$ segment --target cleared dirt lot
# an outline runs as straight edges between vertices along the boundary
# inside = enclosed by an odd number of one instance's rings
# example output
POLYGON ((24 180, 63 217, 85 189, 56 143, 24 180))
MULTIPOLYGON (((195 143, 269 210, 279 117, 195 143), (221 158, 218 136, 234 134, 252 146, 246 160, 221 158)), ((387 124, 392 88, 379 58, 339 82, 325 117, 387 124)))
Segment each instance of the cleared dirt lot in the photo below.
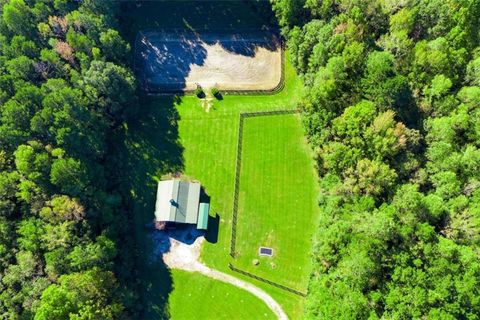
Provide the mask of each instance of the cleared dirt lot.
POLYGON ((240 33, 232 33, 215 31, 201 32, 183 31, 160 31, 143 32, 138 35, 135 47, 136 53, 135 68, 143 88, 150 92, 169 92, 194 90, 198 84, 204 88, 209 88, 215 86, 221 90, 259 90, 266 91, 271 90, 278 86, 282 78, 282 55, 279 37, 274 32, 245 31, 240 33))

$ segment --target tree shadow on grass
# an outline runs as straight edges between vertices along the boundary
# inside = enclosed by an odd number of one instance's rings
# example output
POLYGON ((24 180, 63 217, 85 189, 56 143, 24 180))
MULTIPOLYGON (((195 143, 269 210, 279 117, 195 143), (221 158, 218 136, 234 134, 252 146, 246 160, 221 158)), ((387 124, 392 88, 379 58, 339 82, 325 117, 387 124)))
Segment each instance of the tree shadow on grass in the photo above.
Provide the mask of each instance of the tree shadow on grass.
POLYGON ((139 271, 140 273, 138 287, 140 299, 138 309, 139 319, 150 319, 154 320, 161 319, 170 319, 170 316, 168 304, 168 298, 173 289, 173 280, 170 271, 163 261, 164 260, 156 260, 155 262, 151 262, 148 266, 143 266, 139 271))
POLYGON ((255 30, 226 31, 222 30, 178 30, 158 29, 151 31, 140 31, 135 44, 135 71, 142 87, 148 92, 175 92, 186 88, 186 80, 194 66, 204 66, 208 55, 208 51, 216 45, 220 46, 225 50, 235 55, 254 58, 259 48, 263 48, 273 52, 277 51, 282 46, 277 30, 269 30, 265 31, 255 30))
POLYGON ((128 136, 126 142, 129 148, 131 164, 134 174, 131 178, 137 179, 134 184, 137 186, 144 186, 147 179, 153 184, 157 183, 151 179, 167 172, 180 172, 184 169, 183 148, 179 142, 178 123, 180 116, 174 105, 179 101, 178 96, 166 96, 158 97, 146 96, 140 100, 137 111, 128 122, 128 136))
MULTIPOLYGON (((178 122, 180 117, 175 107, 178 98, 173 96, 168 97, 149 97, 141 98, 134 112, 130 114, 119 141, 116 152, 120 154, 120 166, 123 171, 122 186, 124 197, 130 199, 129 204, 130 220, 132 224, 131 231, 134 235, 135 249, 135 273, 132 277, 135 283, 134 287, 139 297, 137 304, 134 308, 139 319, 169 319, 168 306, 168 297, 173 288, 172 275, 161 259, 157 259, 154 254, 155 244, 151 237, 151 226, 154 214, 157 180, 163 174, 171 172, 180 172, 184 169, 183 148, 179 142, 178 129, 178 122)), ((122 255, 122 243, 118 244, 122 255)))

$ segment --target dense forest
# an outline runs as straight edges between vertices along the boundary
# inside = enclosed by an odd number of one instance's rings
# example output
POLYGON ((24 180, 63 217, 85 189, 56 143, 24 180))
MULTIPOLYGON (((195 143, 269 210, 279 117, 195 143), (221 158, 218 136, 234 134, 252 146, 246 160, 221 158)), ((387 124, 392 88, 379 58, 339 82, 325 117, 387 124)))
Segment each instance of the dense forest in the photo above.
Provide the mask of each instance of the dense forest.
MULTIPOLYGON (((288 47, 293 64, 305 83, 301 106, 306 134, 314 150, 321 188, 318 200, 322 212, 313 250, 314 269, 309 284, 305 315, 306 319, 480 319, 480 0, 271 0, 288 47)), ((0 0, 0 319, 134 319, 138 292, 133 279, 135 275, 127 188, 122 183, 124 176, 121 156, 116 154, 126 119, 137 106, 135 78, 129 68, 130 48, 119 33, 118 2, 101 0, 0 0)))
POLYGON ((363 1, 359 0, 278 0, 273 3, 296 68, 303 78, 306 86, 302 104, 306 132, 314 149, 321 182, 319 202, 323 212, 315 241, 313 258, 315 266, 310 282, 306 314, 307 319, 479 319, 480 313, 480 125, 480 0, 363 1))
POLYGON ((131 318, 127 311, 135 296, 125 285, 131 273, 131 257, 127 256, 128 238, 128 217, 123 205, 124 198, 118 188, 118 166, 112 165, 115 132, 121 130, 128 108, 135 105, 135 82, 126 62, 130 48, 118 33, 116 19, 117 3, 113 1, 91 0, 76 1, 64 0, 0 0, 0 7, 0 296, 0 319, 114 319, 131 318), (120 240, 123 248, 117 245, 120 240))

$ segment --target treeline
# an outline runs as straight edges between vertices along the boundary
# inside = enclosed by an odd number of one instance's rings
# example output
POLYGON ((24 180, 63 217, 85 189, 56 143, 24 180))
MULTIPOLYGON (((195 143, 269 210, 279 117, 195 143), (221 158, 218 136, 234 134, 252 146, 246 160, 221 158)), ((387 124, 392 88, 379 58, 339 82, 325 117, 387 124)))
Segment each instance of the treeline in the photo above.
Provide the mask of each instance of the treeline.
POLYGON ((0 0, 0 285, 0 319, 114 319, 131 318, 126 311, 135 295, 121 283, 132 272, 119 256, 118 240, 126 243, 125 237, 128 232, 127 215, 122 207, 123 199, 116 187, 118 176, 110 155, 114 148, 112 137, 115 131, 122 127, 128 107, 135 104, 135 81, 125 62, 129 47, 116 30, 116 1, 90 0, 0 0))
POLYGON ((476 0, 438 0, 396 1, 364 0, 276 0, 273 4, 282 26, 294 65, 305 81, 306 87, 302 105, 305 128, 315 153, 321 180, 321 192, 319 199, 322 215, 314 245, 314 269, 310 282, 306 313, 307 319, 480 319, 480 80, 480 2, 476 0))

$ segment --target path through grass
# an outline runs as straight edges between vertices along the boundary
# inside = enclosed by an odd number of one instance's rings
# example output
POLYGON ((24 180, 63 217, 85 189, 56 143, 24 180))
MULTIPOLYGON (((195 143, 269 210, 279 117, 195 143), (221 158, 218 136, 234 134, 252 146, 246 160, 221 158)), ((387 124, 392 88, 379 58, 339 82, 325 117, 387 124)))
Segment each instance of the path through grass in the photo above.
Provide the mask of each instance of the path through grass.
MULTIPOLYGON (((127 158, 132 172, 131 177, 135 231, 139 250, 137 265, 139 271, 138 280, 143 291, 141 309, 146 310, 144 319, 159 319, 163 316, 175 319, 218 319, 222 317, 236 319, 238 305, 233 305, 234 309, 225 307, 220 311, 210 303, 206 304, 201 293, 213 289, 219 297, 232 292, 232 288, 198 275, 166 270, 161 263, 157 265, 149 263, 150 253, 147 224, 152 221, 154 209, 156 179, 166 173, 179 171, 200 181, 211 198, 211 215, 215 215, 218 226, 209 232, 210 243, 204 243, 201 259, 204 263, 213 268, 229 273, 228 263, 233 261, 229 255, 238 122, 240 112, 296 108, 303 86, 288 62, 285 69, 286 86, 283 91, 275 95, 245 96, 224 96, 222 101, 214 101, 212 109, 206 114, 200 100, 193 96, 175 97, 142 97, 138 115, 129 121, 125 141, 127 158), (207 289, 187 293, 190 284, 207 289), (163 308, 170 310, 162 316, 163 308), (190 300, 185 295, 193 294, 190 300), (187 311, 181 308, 188 304, 187 311), (195 311, 201 313, 191 316, 195 311)), ((122 25, 127 39, 132 43, 138 31, 154 28, 174 27, 208 29, 262 28, 271 22, 265 13, 268 3, 241 1, 171 1, 167 2, 143 1, 139 7, 137 2, 124 2, 122 12, 122 25)), ((268 285, 234 273, 234 275, 261 287, 276 299, 292 319, 300 319, 303 308, 303 298, 268 285)), ((245 301, 244 314, 252 314, 263 307, 263 303, 246 292, 238 291, 238 298, 245 301)), ((295 131, 290 138, 301 141, 301 131, 295 131)), ((315 226, 311 224, 304 234, 309 235, 315 226)), ((305 178, 315 182, 314 175, 305 178)), ((306 216, 311 217, 312 212, 306 212, 306 216)), ((243 319, 259 319, 247 316, 243 319)), ((309 244, 304 252, 310 251, 309 244)))
MULTIPOLYGON (((233 201, 236 151, 239 117, 240 112, 296 108, 302 87, 300 80, 296 77, 292 66, 287 62, 286 69, 286 88, 277 95, 245 96, 224 96, 223 101, 214 101, 214 109, 208 113, 204 112, 198 99, 191 96, 183 97, 176 107, 180 115, 179 126, 179 142, 183 147, 184 167, 184 173, 202 182, 211 198, 211 215, 218 215, 219 223, 217 243, 205 243, 201 258, 205 264, 225 272, 231 272, 227 267, 229 262, 233 262, 229 255, 233 201)), ((235 274, 246 281, 250 281, 259 286, 270 294, 281 304, 292 319, 300 318, 303 307, 303 298, 254 280, 235 274)), ((293 133, 293 138, 304 144, 302 130, 293 133)), ((315 225, 310 225, 305 234, 310 234, 315 225)), ((306 176, 311 181, 315 181, 314 175, 306 176)), ((310 251, 310 244, 303 251, 310 251)), ((312 212, 306 214, 311 218, 312 212)), ((314 172, 312 167, 309 172, 314 172)), ((306 265, 306 271, 310 268, 306 265)))
POLYGON ((202 319, 229 320, 243 320, 247 319, 266 320, 275 319, 274 314, 264 303, 254 296, 244 291, 229 284, 212 280, 200 274, 177 270, 173 270, 172 273, 174 280, 174 289, 169 298, 170 302, 169 308, 172 320, 202 319))
MULTIPOLYGON (((161 276, 165 271, 162 266, 148 265, 149 240, 145 238, 149 231, 145 227, 153 218, 155 194, 155 180, 165 173, 181 171, 186 175, 201 181, 211 199, 210 215, 217 216, 218 225, 209 237, 212 241, 204 244, 201 258, 204 263, 213 268, 229 273, 228 263, 233 262, 229 255, 233 200, 236 151, 239 117, 240 112, 296 108, 302 89, 301 81, 296 77, 292 65, 286 63, 286 85, 284 90, 274 95, 246 96, 224 96, 222 101, 214 101, 212 110, 205 112, 199 99, 193 96, 176 97, 144 97, 141 102, 140 111, 137 118, 129 121, 126 142, 135 179, 134 183, 136 187, 132 191, 136 199, 134 210, 137 240, 141 250, 138 260, 140 273, 139 280, 146 289, 143 295, 143 303, 148 312, 148 319, 158 319, 161 306, 155 304, 162 301, 162 306, 182 303, 183 297, 175 294, 175 288, 170 282, 177 283, 176 274, 161 276), (169 294, 168 304, 164 303, 165 286, 174 290, 169 294)), ((300 319, 303 308, 303 298, 288 292, 234 273, 238 277, 251 282, 265 290, 277 300, 292 319, 300 319)), ((291 139, 303 143, 302 132, 297 127, 296 131, 285 130, 284 134, 292 133, 291 139)), ((315 226, 311 224, 305 232, 305 242, 309 240, 309 235, 315 226)), ((312 167, 312 175, 306 175, 305 179, 315 180, 312 167)), ((175 309, 170 309, 169 317, 175 317, 175 309)), ((190 303, 202 304, 202 300, 190 300, 190 303)), ((255 302, 250 307, 253 311, 258 307, 255 302)), ((203 319, 216 318, 215 313, 203 319)), ((303 251, 307 252, 311 249, 309 244, 303 251)), ((307 217, 311 217, 312 212, 306 212, 307 217)), ((305 270, 309 270, 309 265, 304 265, 305 270)))

